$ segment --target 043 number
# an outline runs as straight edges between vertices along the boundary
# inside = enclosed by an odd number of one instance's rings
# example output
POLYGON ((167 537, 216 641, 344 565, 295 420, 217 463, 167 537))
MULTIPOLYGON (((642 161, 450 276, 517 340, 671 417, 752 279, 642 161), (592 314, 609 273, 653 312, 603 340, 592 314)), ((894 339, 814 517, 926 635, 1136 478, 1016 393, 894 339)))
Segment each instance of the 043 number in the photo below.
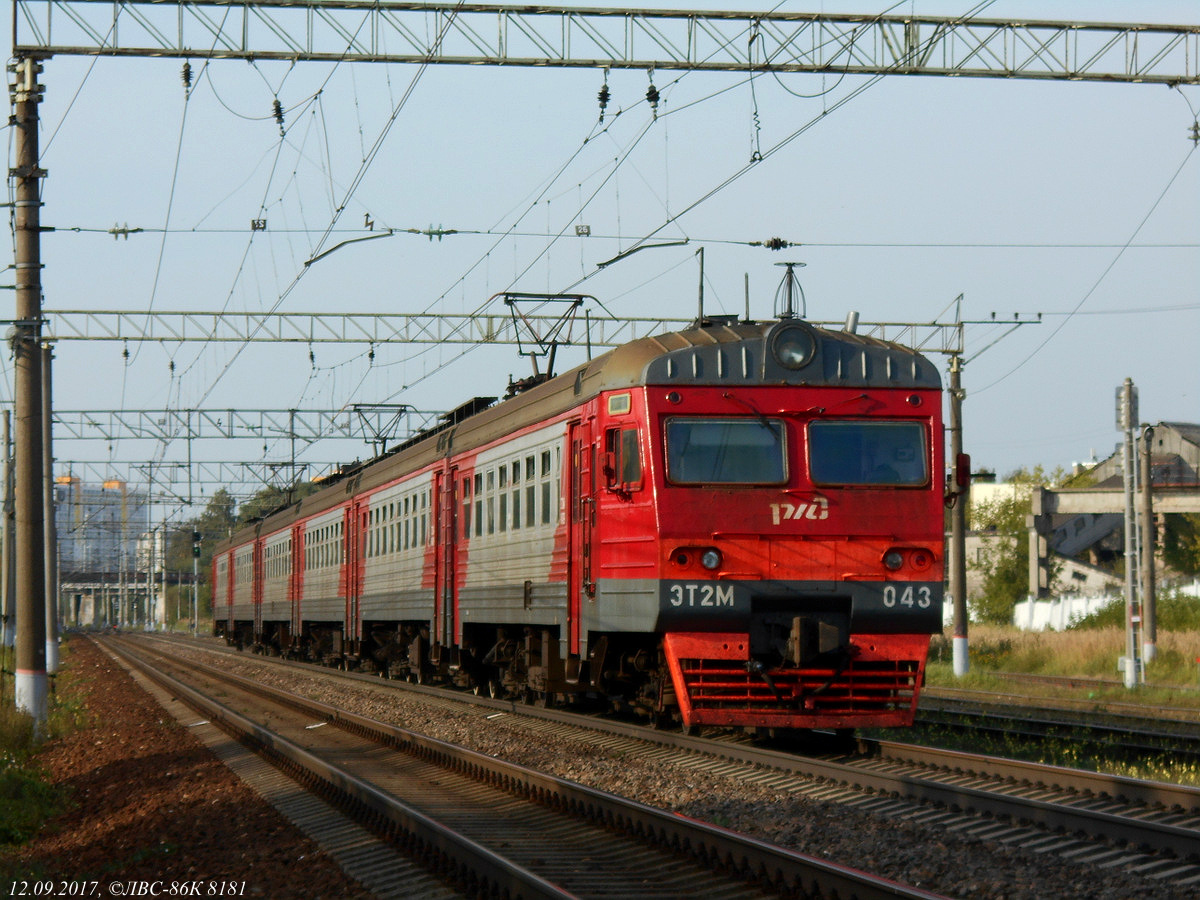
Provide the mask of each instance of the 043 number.
POLYGON ((892 585, 885 585, 883 592, 883 602, 886 608, 893 608, 898 605, 911 608, 916 607, 923 609, 930 608, 932 601, 931 589, 927 586, 917 587, 908 584, 902 588, 892 585))

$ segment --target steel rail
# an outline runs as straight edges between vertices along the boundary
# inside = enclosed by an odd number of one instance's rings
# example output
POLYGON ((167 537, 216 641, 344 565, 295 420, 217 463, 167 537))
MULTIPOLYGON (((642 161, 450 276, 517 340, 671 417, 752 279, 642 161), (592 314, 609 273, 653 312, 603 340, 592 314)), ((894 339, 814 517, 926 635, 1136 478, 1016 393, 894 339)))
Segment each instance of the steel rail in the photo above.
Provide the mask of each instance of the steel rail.
POLYGON ((1134 757, 1146 755, 1176 756, 1176 760, 1200 757, 1199 734, 1196 730, 1169 732, 1150 727, 1144 720, 1121 723, 1113 721, 1088 721, 1067 715, 1056 715, 1046 710, 1028 710, 931 704, 917 710, 916 724, 960 731, 978 727, 999 736, 1013 736, 1038 740, 1059 740, 1073 744, 1111 750, 1113 756, 1134 757))
MULTIPOLYGON (((532 707, 506 700, 452 695, 459 701, 572 726, 587 728, 815 778, 854 789, 980 813, 1121 842, 1130 841, 1187 858, 1195 855, 1200 842, 1200 830, 1162 822, 978 788, 939 782, 930 777, 873 770, 870 762, 851 764, 736 743, 654 731, 642 725, 602 720, 562 710, 532 707)), ((1135 801, 1138 792, 1149 799, 1158 794, 1164 799, 1147 801, 1188 810, 1197 805, 1197 789, 1147 782, 1139 789, 1136 780, 1022 762, 996 759, 993 768, 979 772, 981 778, 1010 778, 1035 784, 1059 785, 1048 776, 1071 772, 1076 789, 1098 795, 1108 794, 1115 785, 1122 790, 1121 796, 1135 801)), ((941 768, 969 770, 969 763, 989 758, 955 751, 941 751, 941 768)), ((379 684, 379 677, 342 672, 306 663, 288 663, 319 674, 379 684)), ((404 684, 402 689, 445 699, 448 692, 443 688, 404 684)), ((283 663, 260 658, 261 662, 283 663)))
POLYGON ((438 859, 440 870, 458 873, 464 882, 472 881, 481 886, 481 894, 540 900, 565 900, 575 897, 531 872, 446 827, 384 792, 310 753, 297 745, 161 671, 125 649, 114 647, 112 641, 103 641, 104 646, 129 665, 235 736, 248 741, 303 783, 318 783, 350 804, 377 816, 424 856, 438 859))
POLYGON ((887 760, 909 762, 1033 785, 1073 790, 1096 796, 1107 796, 1117 800, 1178 809, 1191 814, 1200 815, 1200 788, 1075 769, 1064 767, 884 740, 863 740, 869 751, 887 760))
POLYGON ((467 749, 286 692, 202 663, 188 662, 200 671, 329 723, 419 756, 440 766, 458 771, 570 814, 625 832, 640 835, 666 847, 681 849, 700 860, 721 861, 722 866, 764 883, 765 887, 804 896, 830 896, 875 900, 945 900, 943 896, 790 850, 713 825, 674 814, 467 749))

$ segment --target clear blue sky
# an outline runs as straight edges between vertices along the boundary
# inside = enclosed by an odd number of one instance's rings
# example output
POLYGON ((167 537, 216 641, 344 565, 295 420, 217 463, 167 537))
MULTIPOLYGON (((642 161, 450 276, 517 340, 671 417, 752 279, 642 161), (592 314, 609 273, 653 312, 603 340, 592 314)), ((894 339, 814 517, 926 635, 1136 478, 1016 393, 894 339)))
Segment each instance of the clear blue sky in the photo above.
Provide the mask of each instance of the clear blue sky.
MULTIPOLYGON (((1114 391, 1128 376, 1139 386, 1142 420, 1200 421, 1200 157, 1188 136, 1200 106, 1200 88, 890 76, 828 115, 822 115, 866 79, 802 76, 654 73, 663 97, 656 122, 645 104, 646 72, 612 72, 608 128, 597 129, 600 71, 300 64, 192 63, 197 82, 187 104, 175 61, 54 58, 45 64, 43 118, 44 213, 45 306, 50 309, 406 312, 475 310, 496 292, 575 290, 595 295, 614 314, 691 316, 696 307, 697 248, 705 247, 707 310, 740 313, 748 273, 752 316, 769 317, 783 259, 800 259, 809 318, 840 321, 853 309, 866 321, 950 321, 961 293, 963 319, 1043 315, 1042 325, 972 327, 967 334, 965 441, 977 468, 1058 467, 1110 453, 1115 442, 1114 391), (433 240, 407 234, 346 247, 319 262, 289 288, 380 135, 381 147, 350 196, 338 228, 428 228, 491 232, 433 240), (644 251, 598 274, 596 264, 617 254, 744 168, 755 148, 766 150, 815 119, 814 127, 657 235, 689 246, 644 251), (740 244, 773 237, 806 245, 780 254, 740 244), (170 231, 115 240, 104 231, 115 224, 170 231), (284 141, 270 111, 276 95, 287 110, 284 141), (250 240, 248 221, 261 216, 269 229, 250 240), (574 238, 574 224, 589 224, 593 238, 574 238)), ((445 410, 476 394, 502 394, 507 378, 530 370, 511 348, 376 348, 316 346, 314 365, 305 346, 171 347, 106 344, 60 346, 55 373, 58 408, 320 407, 384 401, 445 410)), ((1196 23, 1195 2, 1021 3, 997 1, 982 11, 985 17, 1196 23)), ((55 449, 63 459, 144 459, 159 451, 143 444, 63 443, 55 449)), ((247 442, 195 449, 200 458, 259 459, 263 446, 247 442)), ((784 9, 882 13, 888 4, 783 4, 784 9)), ((893 11, 955 15, 972 4, 908 2, 893 11)), ((5 360, 0 394, 11 399, 11 361, 5 360)), ((306 458, 320 460, 352 452, 317 447, 306 458)), ((287 442, 269 442, 268 457, 284 459, 287 442)), ((167 460, 186 457, 179 442, 162 452, 167 460)), ((560 369, 581 360, 583 351, 566 351, 560 369)))

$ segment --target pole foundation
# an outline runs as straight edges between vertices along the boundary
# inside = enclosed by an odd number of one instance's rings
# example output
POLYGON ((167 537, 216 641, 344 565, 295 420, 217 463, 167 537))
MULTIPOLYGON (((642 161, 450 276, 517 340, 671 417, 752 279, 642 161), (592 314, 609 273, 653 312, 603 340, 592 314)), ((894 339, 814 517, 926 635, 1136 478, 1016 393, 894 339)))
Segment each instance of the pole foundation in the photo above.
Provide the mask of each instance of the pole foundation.
POLYGON ((969 670, 968 638, 965 636, 955 636, 952 641, 953 661, 953 672, 956 677, 961 677, 966 675, 969 670))

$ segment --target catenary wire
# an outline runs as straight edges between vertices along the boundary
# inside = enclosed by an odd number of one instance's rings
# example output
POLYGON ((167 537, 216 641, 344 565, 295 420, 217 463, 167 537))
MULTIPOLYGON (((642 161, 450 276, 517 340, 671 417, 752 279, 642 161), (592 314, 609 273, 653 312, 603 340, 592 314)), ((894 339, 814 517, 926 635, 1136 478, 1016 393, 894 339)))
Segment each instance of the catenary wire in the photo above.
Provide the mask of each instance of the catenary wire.
MULTIPOLYGON (((406 105, 429 66, 429 62, 423 62, 384 125, 367 157, 360 165, 345 194, 344 199, 331 218, 328 226, 312 249, 310 259, 319 255, 330 237, 349 199, 354 194, 406 105)), ((249 341, 239 344, 232 356, 203 393, 199 403, 207 399, 248 345, 249 341)), ((309 268, 305 265, 301 267, 287 287, 282 291, 268 312, 276 312, 300 282, 309 268)), ((438 46, 456 17, 450 15, 443 24, 434 46, 438 46)))
POLYGON ((1165 198, 1196 152, 1196 145, 1193 145, 1145 214, 1132 231, 1128 242, 1118 250, 1088 290, 1083 295, 1075 306, 1051 332, 1047 337, 1019 362, 1003 375, 984 386, 974 390, 974 394, 980 394, 998 385, 1022 368, 1048 345, 1075 317, 1083 306, 1095 293, 1104 282, 1165 198))
MULTIPOLYGON (((816 117, 800 129, 771 148, 763 158, 773 154, 801 135, 811 127, 834 111, 860 94, 883 78, 882 74, 870 79, 866 84, 861 86, 849 95, 830 108, 823 110, 820 116, 816 117)), ((648 236, 643 237, 640 241, 635 243, 635 247, 645 243, 652 237, 660 233, 666 227, 674 223, 685 214, 698 206, 735 181, 756 164, 757 160, 748 166, 744 167, 732 176, 678 214, 670 218, 648 236)), ((565 226, 561 232, 553 236, 550 242, 526 267, 513 281, 515 283, 523 275, 541 258, 547 253, 554 242, 561 238, 569 226, 565 226)), ((398 390, 390 395, 387 399, 390 400, 432 375, 432 372, 428 372, 414 381, 409 381, 398 390)), ((475 348, 469 347, 443 362, 443 366, 459 360, 475 348)), ((586 275, 564 289, 564 291, 569 291, 598 273, 601 269, 596 269, 590 275, 586 275)), ((456 284, 462 281, 466 276, 471 271, 490 255, 490 251, 486 254, 469 269, 467 273, 460 277, 456 284)), ((432 351, 428 348, 406 358, 406 362, 415 361, 419 356, 432 351)), ((526 213, 518 221, 522 219, 538 204, 535 200, 527 209, 526 213)), ((979 4, 973 9, 986 8, 993 0, 979 4)), ((427 310, 447 295, 447 289, 427 310)), ((487 305, 483 304, 477 308, 476 313, 481 312, 487 305)), ((637 141, 640 141, 646 130, 638 134, 637 141)), ((580 212, 577 211, 576 215, 571 217, 569 221, 574 221, 580 212)), ((581 205, 581 210, 587 207, 587 203, 581 205)), ((672 84, 677 83, 679 79, 676 79, 672 84)), ((615 174, 615 167, 612 174, 615 174)))

